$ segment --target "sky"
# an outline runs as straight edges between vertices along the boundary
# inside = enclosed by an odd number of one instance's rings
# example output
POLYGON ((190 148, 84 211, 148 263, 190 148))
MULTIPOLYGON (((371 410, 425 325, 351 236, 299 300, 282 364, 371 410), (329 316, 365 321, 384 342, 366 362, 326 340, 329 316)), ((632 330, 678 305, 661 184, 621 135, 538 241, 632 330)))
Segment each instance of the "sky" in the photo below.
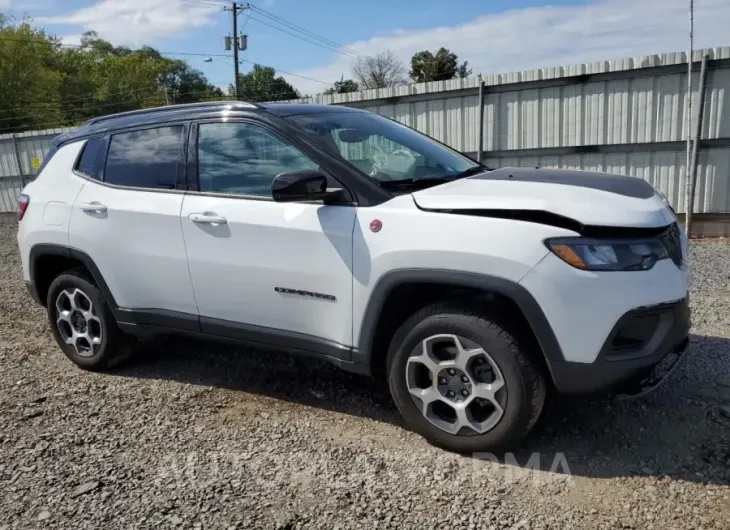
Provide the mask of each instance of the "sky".
MULTIPOLYGON (((686 50, 688 45, 688 0, 425 0, 256 0, 251 3, 260 10, 246 10, 239 18, 239 29, 248 36, 248 49, 241 54, 241 72, 247 72, 255 61, 273 67, 305 95, 321 92, 342 76, 349 77, 356 57, 392 50, 408 67, 412 54, 425 49, 434 51, 443 46, 469 62, 474 74, 504 73, 528 69, 686 50), (279 17, 346 48, 338 53, 270 27, 275 21, 267 15, 279 17)), ((226 0, 0 0, 0 12, 20 18, 28 14, 40 26, 69 44, 77 44, 83 31, 94 30, 114 44, 135 47, 145 44, 184 60, 203 72, 213 84, 225 86, 233 80, 232 57, 223 49, 223 38, 231 33, 231 14, 222 10, 226 0), (205 62, 209 53, 213 62, 205 62)), ((695 0, 695 48, 730 46, 730 0, 695 0)), ((283 28, 299 35, 299 31, 283 28)))

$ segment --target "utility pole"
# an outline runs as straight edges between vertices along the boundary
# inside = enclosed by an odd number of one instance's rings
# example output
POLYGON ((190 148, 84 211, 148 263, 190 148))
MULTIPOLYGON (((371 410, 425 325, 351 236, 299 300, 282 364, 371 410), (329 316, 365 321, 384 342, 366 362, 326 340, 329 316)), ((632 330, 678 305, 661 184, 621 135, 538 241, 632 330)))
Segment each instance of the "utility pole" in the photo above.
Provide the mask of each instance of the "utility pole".
POLYGON ((689 40, 688 63, 687 114, 686 123, 687 121, 686 170, 685 195, 685 232, 688 239, 690 237, 692 218, 693 201, 691 196, 692 184, 694 177, 691 167, 692 163, 692 83, 693 57, 694 2, 694 0, 689 0, 689 40))
POLYGON ((239 57, 238 59, 239 46, 238 25, 237 18, 242 8, 235 2, 233 2, 230 8, 224 6, 224 11, 232 11, 232 27, 233 35, 232 42, 234 65, 234 99, 238 100, 239 88, 239 57))

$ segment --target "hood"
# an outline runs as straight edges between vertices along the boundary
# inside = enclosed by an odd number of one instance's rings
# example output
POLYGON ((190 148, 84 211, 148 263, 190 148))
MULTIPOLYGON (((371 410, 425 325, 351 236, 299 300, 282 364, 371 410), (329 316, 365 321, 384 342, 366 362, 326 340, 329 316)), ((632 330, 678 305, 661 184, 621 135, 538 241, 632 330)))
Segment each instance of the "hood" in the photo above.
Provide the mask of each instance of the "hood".
POLYGON ((545 213, 570 219, 585 226, 652 228, 667 226, 677 219, 663 196, 659 195, 651 185, 640 178, 586 171, 555 169, 527 168, 502 168, 415 192, 413 196, 417 205, 424 210, 466 210, 486 213, 490 212, 499 217, 511 217, 510 212, 519 212, 514 216, 525 219, 532 212, 536 212, 536 217, 545 218, 545 213))

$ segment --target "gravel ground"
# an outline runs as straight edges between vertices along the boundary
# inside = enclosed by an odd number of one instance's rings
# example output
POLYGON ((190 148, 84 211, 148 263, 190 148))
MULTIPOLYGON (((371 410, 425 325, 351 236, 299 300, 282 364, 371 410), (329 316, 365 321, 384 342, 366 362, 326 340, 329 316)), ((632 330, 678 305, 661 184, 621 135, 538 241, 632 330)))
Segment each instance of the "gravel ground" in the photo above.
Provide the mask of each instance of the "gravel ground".
POLYGON ((531 528, 728 528, 730 517, 730 242, 701 240, 692 246, 693 356, 671 382, 655 394, 639 401, 610 403, 559 400, 553 404, 523 449, 500 462, 488 454, 467 458, 438 450, 403 428, 387 393, 370 379, 348 375, 314 361, 181 339, 154 340, 143 347, 137 363, 106 374, 86 373, 72 366, 52 340, 43 311, 25 293, 15 241, 16 224, 11 218, 0 217, 0 530, 23 528, 531 528))

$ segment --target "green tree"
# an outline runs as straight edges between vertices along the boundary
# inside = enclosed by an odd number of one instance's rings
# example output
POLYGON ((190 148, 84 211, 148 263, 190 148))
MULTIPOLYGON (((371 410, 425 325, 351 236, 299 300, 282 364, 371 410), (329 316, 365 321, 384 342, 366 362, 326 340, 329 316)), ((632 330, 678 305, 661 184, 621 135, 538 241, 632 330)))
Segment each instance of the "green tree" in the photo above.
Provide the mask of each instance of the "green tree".
POLYGON ((472 73, 468 66, 468 61, 458 65, 458 56, 442 46, 435 54, 429 51, 424 51, 418 52, 411 58, 411 69, 409 73, 410 77, 416 82, 423 82, 449 80, 458 77, 466 77, 472 73))
POLYGON ((325 90, 323 94, 329 95, 343 93, 355 92, 359 90, 359 86, 356 82, 351 79, 344 79, 344 76, 342 76, 340 81, 336 81, 333 86, 325 90))
POLYGON ((49 128, 64 125, 77 125, 93 117, 118 112, 173 103, 185 103, 223 98, 223 91, 210 84, 201 72, 192 68, 185 62, 164 57, 156 50, 148 46, 135 50, 125 47, 116 47, 101 38, 94 31, 83 34, 80 46, 71 48, 62 47, 58 40, 31 26, 29 18, 17 23, 0 15, 0 132, 19 132, 23 130, 49 128))
MULTIPOLYGON (((280 101, 300 98, 300 93, 282 77, 277 77, 274 68, 263 66, 259 64, 255 64, 250 72, 243 74, 239 74, 238 99, 258 102, 269 101, 280 101)), ((234 95, 233 86, 229 86, 229 94, 234 95)))
POLYGON ((160 83, 169 93, 170 103, 190 103, 202 101, 219 99, 223 97, 223 93, 221 89, 210 84, 201 72, 192 68, 185 61, 166 59, 165 69, 160 79, 160 83))
POLYGON ((23 129, 46 128, 59 124, 61 118, 60 97, 59 91, 62 81, 62 74, 56 69, 54 59, 60 48, 59 42, 47 35, 42 31, 33 29, 27 18, 15 25, 13 20, 0 15, 0 132, 18 132, 23 129))

